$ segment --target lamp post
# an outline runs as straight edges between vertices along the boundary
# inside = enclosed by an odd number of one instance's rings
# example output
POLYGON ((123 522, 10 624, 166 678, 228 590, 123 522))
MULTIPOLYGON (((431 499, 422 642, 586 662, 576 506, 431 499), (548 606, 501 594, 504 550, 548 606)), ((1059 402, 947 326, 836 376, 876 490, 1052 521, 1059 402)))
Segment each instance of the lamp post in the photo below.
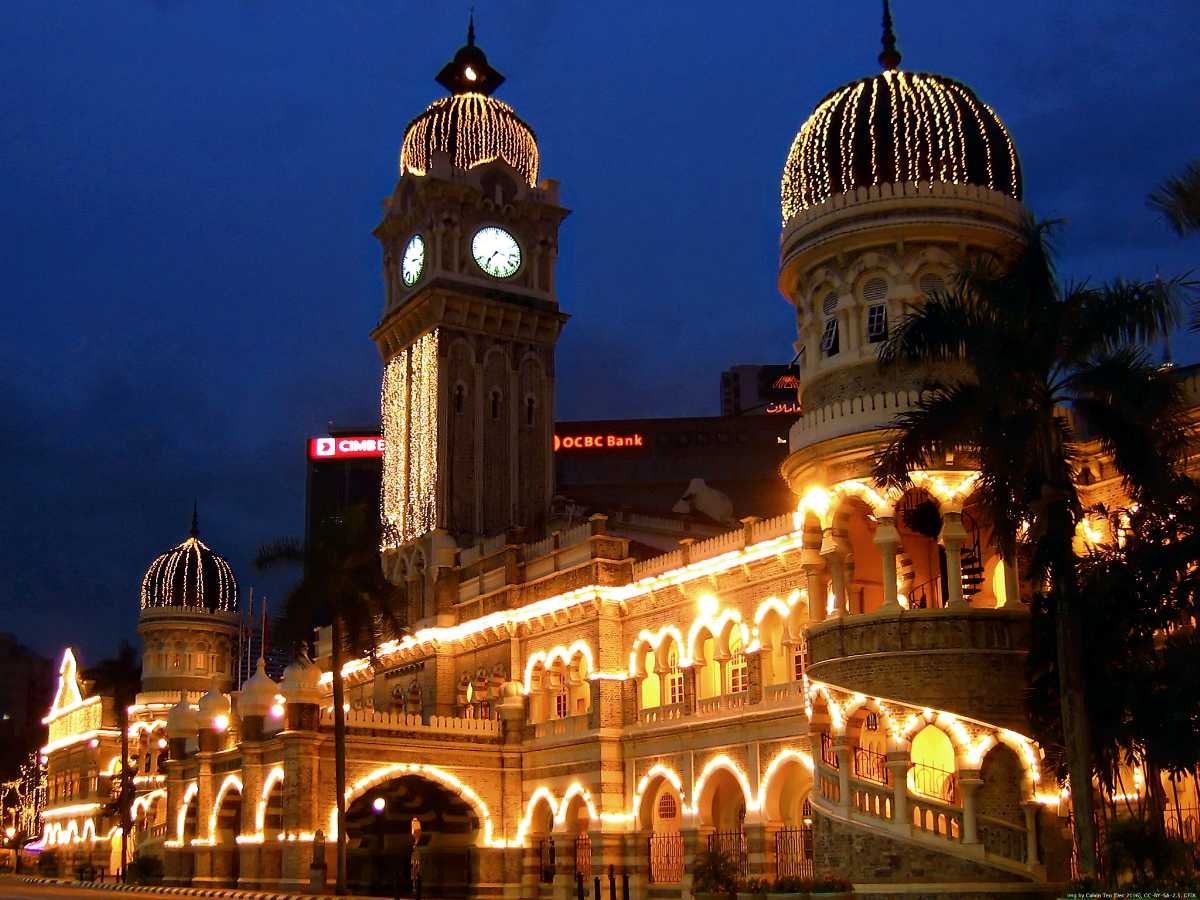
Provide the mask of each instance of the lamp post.
POLYGON ((371 867, 373 888, 382 889, 386 882, 386 868, 384 856, 385 837, 384 830, 384 814, 387 805, 386 800, 383 796, 377 796, 372 801, 371 808, 375 818, 375 829, 378 847, 371 867))

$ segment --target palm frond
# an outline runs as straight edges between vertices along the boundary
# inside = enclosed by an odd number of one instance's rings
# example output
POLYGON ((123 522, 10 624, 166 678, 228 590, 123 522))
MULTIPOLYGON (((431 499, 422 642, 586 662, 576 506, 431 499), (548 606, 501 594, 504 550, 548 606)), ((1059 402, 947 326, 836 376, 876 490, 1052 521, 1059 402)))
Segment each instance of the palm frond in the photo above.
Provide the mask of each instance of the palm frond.
POLYGON ((1107 453, 1112 453, 1114 464, 1135 496, 1149 495, 1162 496, 1173 490, 1178 481, 1178 465, 1188 446, 1188 433, 1184 416, 1185 404, 1181 386, 1170 373, 1153 367, 1144 351, 1129 346, 1099 356, 1070 376, 1066 384, 1071 392, 1074 412, 1107 453))
POLYGON ((1188 164, 1180 174, 1166 178, 1148 197, 1148 205, 1161 214, 1178 234, 1183 236, 1200 231, 1200 160, 1188 164))
POLYGON ((1191 284, 1180 277, 1167 281, 1138 282, 1119 279, 1097 288, 1090 288, 1085 285, 1073 286, 1067 290, 1065 303, 1072 311, 1071 321, 1063 324, 1063 361, 1081 360, 1094 353, 1112 350, 1127 344, 1146 344, 1170 332, 1179 321, 1182 295, 1191 284))
POLYGON ((295 538, 279 538, 260 546, 253 563, 256 569, 264 571, 283 565, 293 565, 305 562, 306 550, 304 543, 295 538))
POLYGON ((878 453, 874 461, 873 477, 880 486, 903 489, 910 484, 910 472, 929 467, 948 449, 961 445, 975 445, 979 440, 981 387, 970 383, 961 383, 947 387, 939 387, 923 395, 911 411, 897 415, 887 427, 898 430, 899 434, 878 453))

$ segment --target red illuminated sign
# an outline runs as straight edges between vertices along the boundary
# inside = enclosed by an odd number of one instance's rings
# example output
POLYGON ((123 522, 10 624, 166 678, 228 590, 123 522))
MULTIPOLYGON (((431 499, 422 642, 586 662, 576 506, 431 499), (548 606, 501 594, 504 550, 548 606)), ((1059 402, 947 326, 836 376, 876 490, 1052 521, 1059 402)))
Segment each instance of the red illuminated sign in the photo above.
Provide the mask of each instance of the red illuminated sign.
POLYGON ((554 436, 554 451, 624 449, 641 448, 645 446, 644 437, 641 433, 623 434, 601 433, 597 434, 554 436))
POLYGON ((313 460, 327 460, 353 458, 382 457, 385 443, 381 436, 350 436, 346 437, 312 437, 309 442, 309 458, 313 460))

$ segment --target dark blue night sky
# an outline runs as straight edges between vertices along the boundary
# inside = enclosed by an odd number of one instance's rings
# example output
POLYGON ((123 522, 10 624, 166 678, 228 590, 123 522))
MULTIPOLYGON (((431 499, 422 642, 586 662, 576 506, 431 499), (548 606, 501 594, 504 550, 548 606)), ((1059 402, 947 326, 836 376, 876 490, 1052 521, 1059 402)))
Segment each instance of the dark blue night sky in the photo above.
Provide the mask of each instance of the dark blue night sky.
MULTIPOLYGON (((380 255, 371 231, 396 178, 397 151, 406 123, 442 92, 431 78, 464 39, 467 3, 134 2, 7 0, 0 15, 0 163, 4 177, 1 250, 6 322, 0 333, 0 386, 5 406, 0 445, 0 622, 44 652, 73 641, 91 662, 134 629, 140 577, 151 558, 186 535, 193 497, 200 497, 202 535, 252 584, 248 561, 261 540, 302 530, 305 438, 328 424, 375 420, 380 364, 367 334, 381 312, 380 255)), ((571 214, 564 227, 559 277, 561 303, 573 317, 559 346, 559 418, 717 413, 719 372, 730 364, 790 359, 793 319, 775 287, 779 174, 792 137, 816 102, 837 85, 877 71, 878 3, 479 2, 478 41, 509 80, 499 92, 538 132, 545 176, 560 179, 571 214)), ((1023 160, 1027 202, 1038 215, 1070 220, 1061 242, 1067 277, 1149 276, 1195 268, 1199 244, 1180 241, 1145 208, 1145 194, 1200 153, 1196 2, 897 0, 893 7, 905 68, 940 72, 967 82, 1006 120, 1023 160)), ((1180 339, 1176 356, 1193 361, 1196 342, 1180 339)))

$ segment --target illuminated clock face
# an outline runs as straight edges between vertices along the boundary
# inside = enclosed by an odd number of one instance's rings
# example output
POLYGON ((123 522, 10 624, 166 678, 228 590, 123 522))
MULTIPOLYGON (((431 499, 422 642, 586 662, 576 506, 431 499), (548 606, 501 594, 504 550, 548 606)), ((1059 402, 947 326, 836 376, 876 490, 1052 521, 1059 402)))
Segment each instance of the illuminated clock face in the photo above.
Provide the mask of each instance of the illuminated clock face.
POLYGON ((403 256, 401 270, 402 280, 406 286, 411 286, 417 282, 423 271, 425 259, 425 243, 421 235, 414 235, 406 245, 403 256))
POLYGON ((507 278, 515 274, 521 264, 521 250, 515 238, 505 230, 494 226, 488 226, 479 230, 472 239, 472 252, 475 260, 483 271, 496 278, 507 278))

